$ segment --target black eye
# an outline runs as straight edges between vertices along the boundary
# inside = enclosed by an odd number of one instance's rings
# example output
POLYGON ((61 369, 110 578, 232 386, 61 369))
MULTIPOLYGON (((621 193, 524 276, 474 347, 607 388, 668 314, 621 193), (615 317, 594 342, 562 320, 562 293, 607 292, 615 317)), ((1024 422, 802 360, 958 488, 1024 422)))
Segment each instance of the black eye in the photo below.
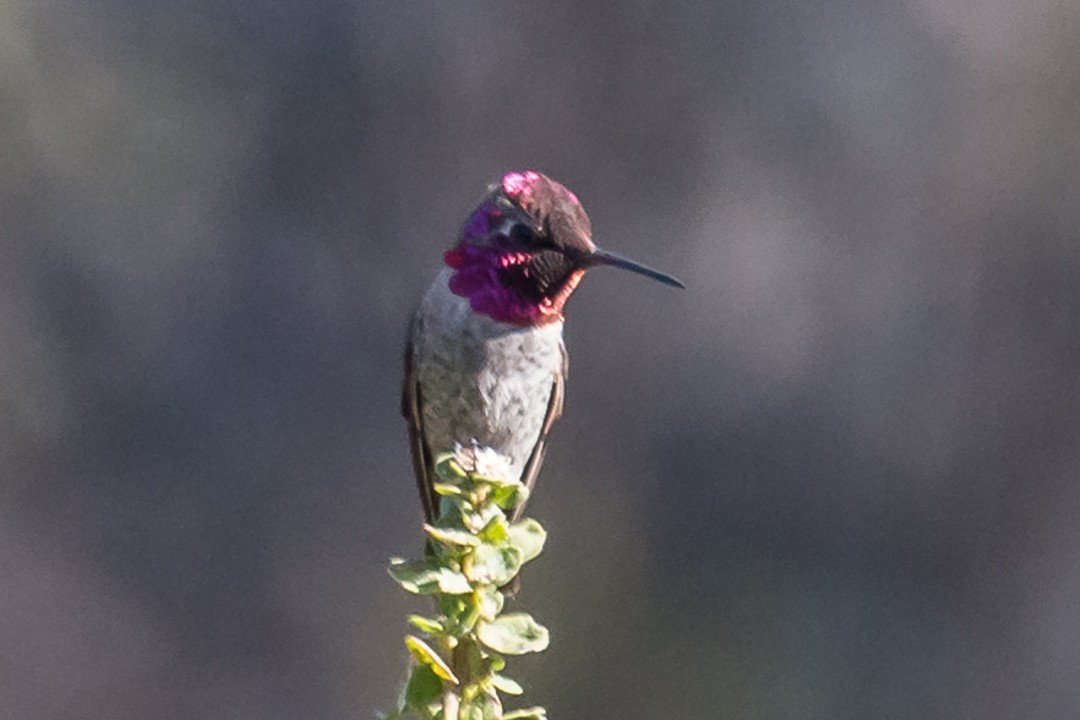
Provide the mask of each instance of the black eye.
POLYGON ((513 247, 535 250, 555 247, 550 231, 547 226, 541 227, 534 227, 524 222, 516 222, 509 229, 507 237, 513 247))
POLYGON ((526 224, 518 223, 511 228, 509 238, 516 245, 528 245, 532 244, 534 238, 532 230, 526 224))

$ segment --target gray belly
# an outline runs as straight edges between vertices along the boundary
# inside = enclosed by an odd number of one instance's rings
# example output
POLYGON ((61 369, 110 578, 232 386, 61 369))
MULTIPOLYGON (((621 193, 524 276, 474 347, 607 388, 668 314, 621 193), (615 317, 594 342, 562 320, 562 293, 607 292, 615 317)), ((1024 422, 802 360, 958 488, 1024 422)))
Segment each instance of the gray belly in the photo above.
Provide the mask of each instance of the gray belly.
POLYGON ((445 273, 438 278, 422 304, 418 318, 414 360, 420 387, 425 437, 434 453, 453 450, 455 443, 466 444, 475 441, 508 456, 518 471, 522 470, 541 432, 556 375, 562 368, 561 322, 537 328, 521 328, 498 323, 472 312, 466 301, 448 292, 445 273))

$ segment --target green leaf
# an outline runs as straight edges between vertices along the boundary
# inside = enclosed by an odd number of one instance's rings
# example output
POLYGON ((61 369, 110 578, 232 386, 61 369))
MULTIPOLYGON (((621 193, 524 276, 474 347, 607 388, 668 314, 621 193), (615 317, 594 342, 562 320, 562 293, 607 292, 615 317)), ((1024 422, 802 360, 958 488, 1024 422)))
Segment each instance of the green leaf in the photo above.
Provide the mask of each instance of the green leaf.
POLYGON ((498 514, 492 518, 482 530, 479 535, 483 540, 493 544, 500 544, 506 541, 509 537, 509 526, 504 515, 498 514))
POLYGON ((481 607, 475 600, 474 596, 469 596, 464 611, 459 614, 456 619, 455 635, 461 632, 471 632, 475 625, 481 618, 481 607))
POLYGON ((547 629, 540 625, 527 613, 509 613, 492 621, 479 624, 476 630, 477 637, 486 646, 497 652, 512 655, 543 651, 549 645, 549 634, 547 629))
POLYGON ((449 528, 441 528, 425 524, 424 529, 429 536, 440 542, 448 545, 469 546, 475 546, 480 544, 481 540, 473 534, 465 530, 449 528))
POLYGON ((537 706, 530 708, 512 711, 503 715, 502 720, 547 720, 546 708, 537 706))
POLYGON ((434 619, 428 618, 414 614, 407 617, 408 623, 420 630, 427 633, 433 634, 443 632, 445 628, 441 623, 434 619))
POLYGON ((435 469, 437 476, 451 483, 455 483, 467 477, 469 475, 456 460, 454 453, 445 453, 439 455, 435 460, 435 469))
POLYGON ((489 655, 488 664, 492 671, 499 672, 505 668, 507 661, 499 655, 493 653, 489 655))
POLYGON ((459 720, 485 720, 484 716, 483 709, 471 703, 463 704, 459 709, 459 720))
POLYGON ((494 620, 503 609, 505 598, 501 592, 494 586, 485 586, 479 590, 477 601, 480 617, 489 621, 494 620))
POLYGON ((501 704, 498 699, 482 693, 469 700, 463 702, 459 710, 461 720, 501 720, 502 716, 501 704))
POLYGON ((466 611, 471 603, 466 602, 466 598, 458 595, 443 595, 436 598, 439 612, 449 618, 453 618, 466 611))
POLYGON ((459 496, 463 494, 463 490, 460 486, 448 483, 433 483, 432 488, 438 494, 444 496, 459 496))
POLYGON ((510 542, 522 552, 522 563, 532 560, 541 553, 546 539, 546 532, 540 524, 531 518, 527 518, 510 526, 509 531, 510 542))
POLYGON ((522 555, 520 550, 511 546, 500 547, 486 543, 482 543, 473 550, 471 565, 467 569, 467 577, 474 582, 483 583, 489 583, 501 586, 510 581, 516 574, 520 568, 522 555))
POLYGON ((523 688, 514 680, 504 675, 494 674, 491 679, 492 685, 499 690, 508 694, 515 695, 519 695, 523 693, 523 688))
POLYGON ((405 590, 418 594, 433 594, 439 592, 447 594, 463 594, 471 591, 471 587, 467 578, 462 574, 443 567, 434 566, 427 561, 415 561, 407 562, 400 559, 392 559, 388 572, 405 590))
POLYGON ((524 485, 518 484, 513 484, 494 486, 491 498, 498 507, 507 510, 514 508, 528 499, 529 492, 524 485))
POLYGON ((408 707, 419 710, 425 708, 430 703, 438 699, 443 691, 443 682, 430 665, 426 664, 416 665, 412 672, 405 689, 405 700, 408 707))
POLYGON ((457 684, 458 680, 446 662, 426 643, 416 636, 408 635, 405 639, 405 643, 410 652, 417 661, 430 667, 434 674, 444 680, 457 684))
POLYGON ((406 561, 400 558, 392 558, 388 571, 392 578, 410 592, 419 593, 424 592, 424 588, 437 585, 438 570, 425 561, 406 561))
POLYGON ((505 519, 505 514, 501 508, 494 504, 489 502, 477 507, 471 515, 470 519, 472 523, 472 527, 476 528, 477 532, 481 532, 499 517, 505 519))
POLYGON ((469 593, 472 588, 467 579, 463 574, 450 570, 446 568, 442 568, 438 581, 438 588, 442 593, 454 595, 465 594, 469 593))

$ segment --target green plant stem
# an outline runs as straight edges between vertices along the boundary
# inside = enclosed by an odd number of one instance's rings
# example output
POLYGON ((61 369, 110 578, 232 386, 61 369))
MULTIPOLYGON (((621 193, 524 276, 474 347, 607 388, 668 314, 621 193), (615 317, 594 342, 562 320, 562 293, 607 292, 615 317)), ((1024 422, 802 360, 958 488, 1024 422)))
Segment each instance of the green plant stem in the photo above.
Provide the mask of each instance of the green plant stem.
POLYGON ((460 698, 455 688, 448 683, 442 698, 443 720, 459 720, 460 698))
MULTIPOLYGON (((420 633, 406 635, 405 643, 413 659, 399 705, 391 718, 427 720, 501 720, 505 714, 499 692, 521 695, 522 686, 503 673, 506 656, 542 651, 548 644, 548 631, 525 612, 503 613, 505 599, 500 589, 512 584, 522 565, 540 554, 546 534, 537 521, 525 518, 510 522, 515 509, 529 494, 506 460, 486 448, 469 448, 439 457, 435 465, 440 482, 433 487, 443 498, 443 511, 439 518, 424 527, 430 543, 423 559, 412 561, 393 559, 389 572, 406 591, 434 597, 436 614, 430 617, 410 616, 409 623, 420 633)), ((509 713, 519 720, 544 720, 544 708, 536 707, 509 713)))

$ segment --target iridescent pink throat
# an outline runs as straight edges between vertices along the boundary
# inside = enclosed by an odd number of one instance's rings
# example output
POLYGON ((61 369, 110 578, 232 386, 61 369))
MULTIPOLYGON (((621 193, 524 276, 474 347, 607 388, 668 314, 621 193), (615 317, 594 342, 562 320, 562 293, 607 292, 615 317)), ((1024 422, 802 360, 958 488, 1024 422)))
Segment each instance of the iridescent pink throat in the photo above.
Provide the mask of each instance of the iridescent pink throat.
POLYGON ((543 325, 563 320, 563 305, 579 282, 585 271, 575 271, 554 297, 543 297, 539 302, 522 297, 506 279, 508 272, 514 272, 515 266, 525 265, 530 259, 527 254, 500 248, 472 245, 463 242, 444 254, 445 263, 456 271, 449 280, 449 288, 454 294, 468 299, 473 311, 487 316, 496 321, 524 327, 543 325))

